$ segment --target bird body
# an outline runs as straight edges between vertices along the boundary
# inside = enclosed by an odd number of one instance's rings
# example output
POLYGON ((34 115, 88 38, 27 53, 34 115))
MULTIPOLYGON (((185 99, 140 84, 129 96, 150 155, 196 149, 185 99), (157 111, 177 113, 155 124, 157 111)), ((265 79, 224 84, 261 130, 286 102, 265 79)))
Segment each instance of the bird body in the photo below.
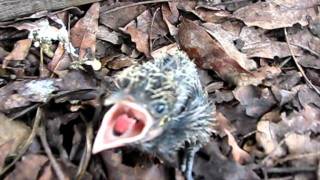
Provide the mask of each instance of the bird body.
POLYGON ((209 102, 207 95, 201 84, 195 65, 184 52, 177 50, 172 53, 145 63, 141 65, 137 65, 127 68, 117 75, 116 79, 118 91, 105 100, 106 105, 114 104, 104 117, 93 147, 93 154, 108 149, 123 146, 129 146, 134 147, 155 155, 166 162, 173 164, 174 157, 179 149, 189 149, 185 157, 184 164, 184 169, 187 179, 192 179, 191 173, 193 158, 196 149, 200 147, 208 141, 215 128, 214 105, 209 102))

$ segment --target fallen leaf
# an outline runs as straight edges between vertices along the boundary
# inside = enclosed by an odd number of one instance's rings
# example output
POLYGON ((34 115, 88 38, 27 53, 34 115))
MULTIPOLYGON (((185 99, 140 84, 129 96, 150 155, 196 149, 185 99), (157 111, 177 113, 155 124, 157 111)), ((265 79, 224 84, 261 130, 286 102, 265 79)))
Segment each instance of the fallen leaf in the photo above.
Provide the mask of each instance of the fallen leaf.
POLYGON ((33 102, 44 102, 50 97, 52 92, 53 92, 59 89, 55 86, 57 82, 55 80, 51 79, 42 79, 38 80, 34 80, 16 81, 1 88, 0 89, 0 99, 2 103, 0 105, 0 111, 6 111, 11 109, 16 108, 27 106, 31 104, 33 102))
POLYGON ((176 9, 177 2, 169 2, 167 6, 167 4, 162 5, 161 9, 164 22, 165 22, 171 35, 174 36, 177 34, 178 30, 176 26, 174 26, 178 21, 179 16, 179 12, 177 8, 176 9))
POLYGON ((300 83, 302 75, 301 74, 301 73, 295 70, 291 70, 291 71, 284 72, 280 74, 277 78, 266 79, 264 82, 265 85, 268 86, 272 86, 276 87, 280 89, 288 90, 292 90, 298 83, 300 83))
POLYGON ((248 59, 247 55, 239 51, 234 44, 234 40, 235 41, 237 37, 234 37, 234 35, 223 29, 224 28, 220 25, 211 23, 204 23, 203 25, 207 30, 207 32, 217 40, 224 50, 226 54, 239 63, 239 65, 247 70, 253 70, 257 68, 257 67, 256 63, 252 60, 248 59))
POLYGON ((12 144, 12 148, 10 152, 16 152, 25 141, 28 137, 30 133, 30 128, 26 125, 23 122, 10 119, 4 115, 5 114, 0 113, 0 145, 2 145, 5 143, 9 143, 7 142, 13 140, 12 144))
POLYGON ((0 144, 0 170, 1 172, 5 164, 5 159, 6 161, 7 156, 13 153, 14 153, 15 149, 13 149, 14 139, 10 139, 12 140, 7 140, 9 141, 2 143, 4 142, 0 142, 3 144, 0 144))
POLYGON ((149 10, 145 10, 142 14, 138 16, 136 21, 132 21, 123 28, 121 28, 121 30, 131 35, 131 39, 134 43, 135 42, 137 50, 145 54, 145 56, 150 57, 150 47, 149 40, 155 39, 159 37, 159 36, 163 36, 167 34, 168 30, 165 24, 161 18, 159 13, 153 12, 157 14, 151 14, 149 10))
POLYGON ((287 115, 286 113, 282 113, 281 116, 283 123, 287 125, 291 132, 302 133, 306 133, 311 131, 315 133, 319 133, 320 131, 320 109, 310 105, 305 105, 303 110, 299 112, 294 111, 294 112, 287 115))
POLYGON ((14 48, 4 59, 2 66, 4 69, 8 65, 11 60, 24 60, 27 56, 29 52, 29 50, 32 44, 32 40, 30 39, 25 39, 17 41, 14 48))
MULTIPOLYGON (((319 140, 315 138, 311 138, 309 135, 305 134, 289 133, 286 138, 285 142, 288 148, 289 154, 290 155, 300 155, 310 153, 319 153, 320 146, 320 142, 319 140)), ((317 165, 317 161, 320 159, 319 156, 309 156, 311 157, 306 156, 306 157, 293 160, 294 164, 301 166, 313 165, 317 165)))
POLYGON ((276 104, 276 103, 270 91, 266 88, 261 90, 254 86, 242 86, 233 91, 235 97, 241 104, 241 105, 245 106, 247 116, 258 117, 260 117, 265 113, 270 110, 272 106, 276 104))
POLYGON ((131 35, 132 39, 132 41, 136 43, 136 47, 138 51, 142 52, 148 57, 150 53, 149 46, 149 38, 147 33, 143 32, 140 31, 132 27, 126 27, 126 32, 127 32, 131 35))
POLYGON ((89 59, 94 58, 94 54, 96 50, 96 35, 98 31, 98 26, 99 10, 100 6, 99 3, 93 3, 92 5, 87 12, 85 16, 81 19, 73 26, 71 30, 71 34, 70 38, 73 45, 75 47, 80 49, 79 54, 79 58, 82 59, 91 58, 89 59))
POLYGON ((104 151, 103 154, 104 163, 106 164, 109 174, 109 179, 124 179, 133 180, 137 179, 142 180, 146 180, 151 179, 156 177, 160 180, 164 180, 168 179, 168 175, 162 165, 145 164, 142 166, 136 165, 138 166, 132 167, 122 164, 122 159, 120 154, 117 154, 111 151, 104 151))
POLYGON ((205 153, 209 158, 209 160, 206 159, 201 157, 201 156, 195 159, 194 167, 193 171, 195 175, 195 179, 201 178, 205 179, 234 180, 241 180, 246 179, 255 180, 260 179, 255 173, 253 170, 248 167, 244 166, 238 164, 233 161, 231 161, 221 154, 220 150, 218 148, 218 144, 212 143, 210 143, 204 147, 203 153, 205 153))
POLYGON ((308 3, 300 1, 295 0, 294 7, 291 1, 273 2, 274 1, 262 2, 258 2, 241 8, 234 12, 233 15, 234 17, 243 21, 248 26, 256 26, 260 27, 264 29, 273 29, 286 27, 290 27, 297 23, 301 24, 302 26, 306 26, 308 23, 306 16, 310 16, 312 17, 316 16, 316 10, 313 8, 317 6, 318 2, 317 0, 312 0, 308 1, 308 3))
POLYGON ((248 163, 251 159, 250 155, 245 151, 239 147, 237 142, 235 138, 231 133, 229 130, 225 129, 225 133, 227 134, 228 138, 228 144, 232 147, 232 151, 231 151, 233 158, 236 162, 240 164, 244 164, 248 163))
POLYGON ((223 10, 207 10, 203 8, 197 8, 196 11, 197 14, 201 20, 212 23, 220 23, 232 17, 231 13, 227 11, 223 10))
POLYGON ((51 72, 58 73, 61 71, 65 70, 69 67, 71 63, 71 59, 69 55, 67 53, 64 48, 64 45, 61 43, 60 42, 56 50, 52 59, 48 64, 48 68, 51 72))
MULTIPOLYGON (((58 163, 62 170, 65 177, 68 177, 65 179, 71 179, 76 177, 78 169, 79 168, 69 162, 60 160, 58 158, 58 163)), ((58 179, 58 178, 53 170, 52 166, 53 165, 49 164, 44 167, 42 172, 38 175, 38 179, 41 180, 54 180, 58 179)), ((88 174, 90 173, 85 172, 81 179, 80 177, 79 180, 93 180, 92 175, 88 174)))
MULTIPOLYGON (((288 45, 286 42, 282 42, 274 40, 266 36, 266 30, 258 28, 250 27, 246 27, 246 26, 242 28, 239 39, 244 42, 244 46, 240 50, 245 53, 249 58, 256 57, 274 59, 275 57, 282 58, 286 57, 291 56, 291 52, 289 50, 288 45)), ((298 47, 294 46, 292 46, 293 51, 296 57, 297 56, 301 56, 303 55, 303 51, 298 47)))
POLYGON ((195 63, 200 67, 204 69, 208 69, 213 70, 223 79, 229 82, 236 84, 239 79, 241 79, 241 76, 252 76, 251 73, 246 70, 237 63, 233 58, 229 56, 221 46, 217 40, 211 38, 211 37, 202 27, 191 21, 185 19, 182 23, 179 28, 178 35, 179 43, 181 47, 191 58, 195 59, 195 63))
POLYGON ((299 101, 302 106, 304 106, 312 104, 320 108, 320 99, 319 95, 313 90, 311 89, 306 85, 304 85, 299 88, 298 97, 299 101))
POLYGON ((273 162, 280 157, 284 156, 286 153, 285 149, 279 144, 281 139, 280 139, 283 135, 285 130, 282 126, 272 122, 268 121, 259 121, 257 125, 256 139, 259 146, 263 147, 265 154, 269 156, 269 160, 265 162, 267 166, 273 165, 273 162))
POLYGON ((19 179, 28 180, 33 180, 38 178, 38 176, 42 169, 44 165, 48 160, 48 159, 46 156, 34 154, 29 154, 27 155, 22 157, 21 161, 17 163, 15 169, 4 179, 7 180, 15 180, 19 179))
POLYGON ((307 76, 314 85, 320 87, 320 72, 319 72, 320 70, 306 69, 306 74, 307 76))
POLYGON ((107 60, 107 67, 110 69, 117 70, 131 66, 137 63, 135 60, 135 59, 128 57, 129 56, 119 55, 121 56, 113 57, 109 60, 107 60))
POLYGON ((118 45, 122 43, 122 40, 120 36, 121 36, 120 33, 118 33, 109 29, 108 27, 102 25, 98 27, 97 38, 98 39, 109 42, 113 44, 118 45))
POLYGON ((228 105, 220 106, 222 105, 217 105, 217 111, 223 113, 223 114, 231 123, 235 128, 237 133, 237 136, 243 136, 256 130, 256 124, 258 120, 258 118, 248 116, 246 113, 246 111, 245 107, 240 104, 235 105, 231 104, 226 104, 228 105))
POLYGON ((138 6, 132 6, 115 11, 111 12, 106 12, 109 10, 119 7, 120 7, 132 4, 128 2, 119 2, 109 6, 111 5, 106 5, 101 7, 100 17, 99 22, 104 25, 114 30, 118 30, 119 27, 123 27, 124 26, 134 19, 139 15, 146 10, 146 7, 142 5, 138 6))

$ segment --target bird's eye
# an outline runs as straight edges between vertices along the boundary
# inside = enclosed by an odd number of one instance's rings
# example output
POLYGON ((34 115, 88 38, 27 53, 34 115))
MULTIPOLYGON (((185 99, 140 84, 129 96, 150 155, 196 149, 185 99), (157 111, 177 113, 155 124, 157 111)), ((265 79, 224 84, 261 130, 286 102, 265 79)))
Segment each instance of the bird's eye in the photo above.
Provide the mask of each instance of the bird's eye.
POLYGON ((123 78, 121 79, 120 79, 117 81, 118 87, 122 88, 126 88, 130 83, 130 79, 128 78, 123 78))
POLYGON ((154 112, 158 114, 159 115, 160 115, 164 114, 167 110, 167 105, 163 102, 159 101, 161 102, 157 102, 153 103, 153 108, 154 112))

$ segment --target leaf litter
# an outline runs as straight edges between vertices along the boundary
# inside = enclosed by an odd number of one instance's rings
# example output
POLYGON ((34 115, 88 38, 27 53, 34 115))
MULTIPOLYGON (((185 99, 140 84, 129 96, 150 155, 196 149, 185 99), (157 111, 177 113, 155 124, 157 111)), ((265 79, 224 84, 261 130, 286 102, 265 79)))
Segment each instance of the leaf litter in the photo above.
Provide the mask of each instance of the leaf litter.
POLYGON ((101 104, 103 98, 111 94, 116 85, 114 79, 116 74, 126 68, 164 54, 175 48, 182 48, 196 64, 202 81, 212 102, 217 106, 217 120, 220 124, 219 131, 204 148, 197 153, 193 174, 195 179, 223 179, 227 180, 254 179, 319 179, 320 149, 320 61, 318 1, 280 0, 252 1, 248 0, 234 1, 215 0, 175 1, 154 0, 141 2, 132 0, 120 1, 109 0, 76 7, 66 7, 62 10, 47 15, 36 16, 15 21, 1 22, 0 89, 0 162, 1 178, 8 179, 150 179, 183 179, 178 167, 173 167, 163 163, 159 159, 125 148, 110 150, 98 155, 91 155, 92 143, 104 112, 108 110, 101 104))

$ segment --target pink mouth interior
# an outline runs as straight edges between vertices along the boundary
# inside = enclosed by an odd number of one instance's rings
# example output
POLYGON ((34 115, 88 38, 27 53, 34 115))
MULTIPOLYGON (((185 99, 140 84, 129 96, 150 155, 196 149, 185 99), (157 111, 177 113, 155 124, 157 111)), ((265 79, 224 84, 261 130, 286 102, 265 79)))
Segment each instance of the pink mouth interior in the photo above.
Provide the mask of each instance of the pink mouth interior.
POLYGON ((102 122, 94 143, 93 146, 93 153, 97 153, 101 151, 122 146, 126 144, 142 140, 151 126, 153 122, 153 120, 149 114, 145 109, 134 103, 130 102, 123 102, 114 105, 105 115, 102 122))
MULTIPOLYGON (((135 114, 139 113, 135 111, 128 111, 122 112, 123 108, 122 110, 120 109, 117 114, 116 112, 112 118, 111 123, 113 126, 113 134, 120 137, 123 136, 129 137, 130 136, 135 136, 139 134, 142 130, 144 126, 143 120, 140 119, 140 120, 135 117, 135 114), (114 123, 112 122, 113 120, 114 122, 114 123)), ((142 117, 144 116, 139 116, 142 117)))

